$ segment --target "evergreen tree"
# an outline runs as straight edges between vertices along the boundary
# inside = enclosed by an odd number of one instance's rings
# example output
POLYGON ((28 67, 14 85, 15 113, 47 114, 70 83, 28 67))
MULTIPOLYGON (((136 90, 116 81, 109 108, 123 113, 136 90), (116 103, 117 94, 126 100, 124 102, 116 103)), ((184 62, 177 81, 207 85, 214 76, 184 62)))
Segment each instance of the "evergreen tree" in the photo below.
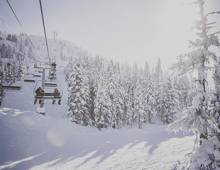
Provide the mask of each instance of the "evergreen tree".
POLYGON ((106 80, 107 78, 105 73, 103 73, 104 75, 99 79, 98 86, 97 95, 95 101, 95 110, 97 117, 97 121, 99 125, 100 123, 103 127, 107 127, 111 125, 111 116, 110 118, 111 113, 109 107, 110 109, 111 103, 110 98, 108 94, 107 87, 106 89, 107 85, 106 86, 107 81, 106 80))
POLYGON ((174 121, 174 118, 177 113, 178 113, 179 109, 179 102, 176 90, 173 87, 172 82, 170 78, 169 77, 163 85, 162 94, 161 94, 163 111, 164 111, 162 117, 162 122, 168 124, 174 121))
POLYGON ((217 168, 220 168, 219 163, 220 160, 219 153, 220 144, 215 135, 213 137, 213 131, 219 131, 219 127, 215 125, 212 114, 214 109, 212 107, 210 110, 210 99, 207 86, 207 72, 209 68, 208 64, 212 58, 216 59, 216 55, 208 47, 213 46, 219 45, 217 37, 214 33, 209 34, 209 30, 213 28, 213 22, 209 22, 208 17, 211 14, 215 14, 220 12, 213 12, 206 14, 205 11, 205 0, 198 0, 194 3, 197 4, 199 9, 199 19, 196 26, 197 32, 198 30, 196 41, 190 41, 192 51, 186 54, 187 59, 181 63, 181 72, 183 73, 191 69, 195 69, 197 73, 196 86, 195 95, 192 102, 192 106, 185 109, 183 113, 183 117, 178 120, 174 125, 175 128, 181 128, 194 131, 195 134, 199 136, 198 144, 200 145, 197 149, 195 153, 192 158, 192 162, 189 168, 193 170, 199 169, 206 170, 213 170, 217 168))
POLYGON ((143 104, 144 100, 144 90, 143 88, 140 80, 138 80, 136 84, 135 93, 134 99, 135 97, 134 104, 134 110, 136 114, 135 116, 137 120, 138 128, 141 129, 142 127, 142 125, 144 121, 145 116, 144 103, 143 104))
POLYGON ((84 74, 84 69, 81 63, 79 62, 75 64, 72 71, 68 77, 69 81, 68 83, 69 87, 68 92, 69 90, 69 96, 68 100, 69 106, 69 110, 71 113, 72 120, 78 124, 87 125, 89 124, 87 98, 88 100, 88 82, 87 78, 84 74))
POLYGON ((154 92, 152 78, 151 74, 150 76, 149 66, 147 62, 145 62, 144 72, 142 80, 143 96, 142 103, 143 101, 143 108, 145 113, 144 114, 144 122, 152 123, 152 120, 155 113, 155 107, 154 109, 155 104, 155 100, 153 96, 154 92))

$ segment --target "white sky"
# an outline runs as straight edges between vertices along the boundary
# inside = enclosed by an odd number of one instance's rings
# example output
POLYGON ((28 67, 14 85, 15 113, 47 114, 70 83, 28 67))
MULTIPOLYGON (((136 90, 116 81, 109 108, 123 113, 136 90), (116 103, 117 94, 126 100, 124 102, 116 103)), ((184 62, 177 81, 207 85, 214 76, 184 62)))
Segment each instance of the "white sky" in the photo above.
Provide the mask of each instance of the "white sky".
MULTIPOLYGON (((126 63, 135 63, 142 65, 146 59, 150 64, 154 63, 160 57, 164 66, 168 67, 175 62, 177 55, 182 53, 187 48, 187 41, 192 35, 190 28, 196 13, 195 8, 188 4, 189 0, 42 0, 48 36, 52 37, 52 32, 56 31, 58 34, 58 38, 69 40, 86 49, 93 54, 97 54, 126 63)), ((38 0, 10 0, 18 16, 23 24, 25 32, 29 34, 43 35, 43 31, 38 0)), ((21 30, 18 25, 6 3, 6 0, 0 0, 0 29, 5 29, 10 32, 20 32, 21 30)), ((213 7, 220 7, 220 0, 208 0, 213 7)))

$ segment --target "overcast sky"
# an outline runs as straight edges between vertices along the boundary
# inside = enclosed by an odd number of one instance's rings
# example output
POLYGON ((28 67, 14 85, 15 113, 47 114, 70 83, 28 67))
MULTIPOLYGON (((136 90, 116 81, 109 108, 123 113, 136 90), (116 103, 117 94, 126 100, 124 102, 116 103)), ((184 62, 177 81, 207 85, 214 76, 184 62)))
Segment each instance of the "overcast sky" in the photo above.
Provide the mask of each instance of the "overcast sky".
MULTIPOLYGON (((153 63, 160 57, 163 63, 167 67, 175 61, 177 55, 185 51, 187 45, 187 41, 192 35, 190 28, 196 14, 195 8, 188 4, 189 0, 42 0, 48 36, 50 37, 55 30, 58 34, 58 38, 69 40, 86 49, 93 54, 96 54, 123 62, 132 63, 143 64, 146 59, 150 64, 153 63)), ((43 31, 38 0, 10 0, 10 1, 22 23, 26 33, 31 34, 43 35, 43 31)), ((11 32, 21 32, 22 30, 18 25, 5 0, 0 0, 0 29, 5 29, 11 32)), ((207 0, 213 8, 220 7, 220 0, 207 0)))

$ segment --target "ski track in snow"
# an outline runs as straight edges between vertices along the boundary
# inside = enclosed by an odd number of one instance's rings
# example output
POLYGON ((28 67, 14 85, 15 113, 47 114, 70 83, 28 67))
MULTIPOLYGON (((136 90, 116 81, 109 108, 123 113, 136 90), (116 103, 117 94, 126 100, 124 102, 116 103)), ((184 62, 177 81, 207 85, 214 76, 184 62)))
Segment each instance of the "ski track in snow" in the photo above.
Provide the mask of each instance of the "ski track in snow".
MULTIPOLYGON (((53 170, 58 170, 62 169, 67 170, 168 170, 178 161, 184 160, 186 154, 191 153, 193 146, 194 136, 185 136, 179 133, 177 134, 166 132, 166 126, 153 124, 154 125, 148 125, 142 129, 130 128, 125 128, 117 130, 111 129, 106 129, 99 131, 94 128, 83 127, 73 124, 66 118, 67 108, 67 92, 63 91, 64 100, 62 102, 62 106, 53 105, 47 101, 46 110, 47 112, 46 117, 35 112, 36 108, 33 104, 33 92, 34 84, 23 83, 23 87, 21 91, 8 91, 4 100, 3 105, 0 109, 0 169, 10 169, 23 170, 27 169, 38 170, 46 169, 53 170)), ((66 89, 64 84, 60 84, 61 89, 66 89)), ((64 82, 63 79, 58 82, 64 82)))

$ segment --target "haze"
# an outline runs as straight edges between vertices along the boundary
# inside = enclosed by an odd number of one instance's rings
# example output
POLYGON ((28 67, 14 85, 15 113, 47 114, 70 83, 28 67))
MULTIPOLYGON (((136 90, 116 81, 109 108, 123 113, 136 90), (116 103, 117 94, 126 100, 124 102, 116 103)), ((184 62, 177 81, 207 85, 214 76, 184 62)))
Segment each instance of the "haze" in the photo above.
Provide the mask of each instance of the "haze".
MULTIPOLYGON (((173 0, 61 0, 44 0, 43 5, 47 31, 49 38, 55 30, 58 34, 58 38, 68 40, 86 49, 92 54, 96 54, 125 63, 135 63, 142 65, 146 59, 150 64, 154 63, 160 57, 164 67, 168 67, 175 62, 177 55, 185 51, 187 47, 187 40, 192 37, 191 25, 196 15, 196 11, 193 7, 193 5, 189 5, 189 1, 173 0)), ((0 29, 18 33, 24 31, 29 34, 43 35, 43 31, 38 0, 10 0, 10 1, 22 23, 23 28, 19 27, 5 0, 0 0, 0 29)), ((219 0, 210 0, 211 8, 214 8, 220 5, 219 0)))

